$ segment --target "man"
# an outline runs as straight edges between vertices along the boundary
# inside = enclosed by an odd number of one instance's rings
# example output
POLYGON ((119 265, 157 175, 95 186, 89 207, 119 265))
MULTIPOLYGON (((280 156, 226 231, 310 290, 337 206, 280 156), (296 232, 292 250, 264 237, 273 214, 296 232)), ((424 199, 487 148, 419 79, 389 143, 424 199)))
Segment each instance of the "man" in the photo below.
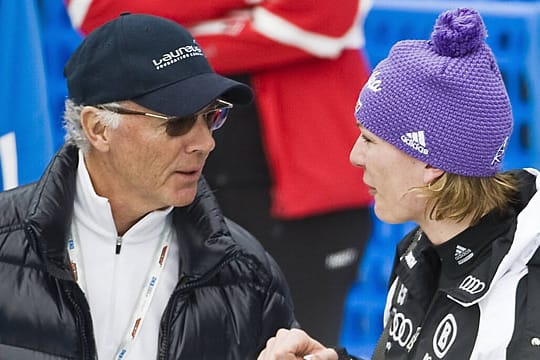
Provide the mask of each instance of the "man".
POLYGON ((24 359, 253 359, 277 328, 296 326, 288 288, 276 263, 247 232, 223 217, 201 174, 206 158, 215 145, 211 132, 221 126, 233 104, 248 104, 252 96, 248 87, 214 73, 200 48, 187 31, 172 21, 153 16, 125 14, 90 33, 64 67, 69 90, 65 113, 67 140, 38 182, 0 194, 0 294, 0 359, 24 359))
POLYGON ((371 6, 372 0, 341 0, 338 7, 333 0, 277 0, 267 1, 194 0, 172 1, 94 0, 78 1, 66 1, 73 25, 84 34, 124 11, 139 12, 166 17, 187 27, 207 54, 209 61, 216 72, 247 84, 253 88, 255 100, 248 106, 233 108, 234 122, 214 135, 219 150, 210 155, 204 170, 205 179, 213 190, 224 214, 249 230, 275 259, 286 276, 295 304, 295 314, 302 327, 323 342, 334 343, 338 341, 346 296, 358 274, 358 267, 372 229, 372 216, 369 209, 372 199, 366 186, 358 182, 363 169, 351 167, 348 161, 348 152, 356 140, 356 125, 349 120, 350 109, 354 107, 359 90, 369 77, 369 65, 365 58, 363 22, 371 6))

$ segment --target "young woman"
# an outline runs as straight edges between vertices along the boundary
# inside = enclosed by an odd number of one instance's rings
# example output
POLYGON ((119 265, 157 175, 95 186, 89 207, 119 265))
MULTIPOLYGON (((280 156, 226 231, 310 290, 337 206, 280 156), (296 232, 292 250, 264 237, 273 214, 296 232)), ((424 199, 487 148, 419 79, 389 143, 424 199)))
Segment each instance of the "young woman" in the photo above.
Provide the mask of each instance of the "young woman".
MULTIPOLYGON (((381 220, 391 223, 414 221, 419 226, 398 244, 385 311, 385 327, 373 359, 413 359, 417 360, 452 359, 538 359, 540 354, 540 226, 538 221, 540 210, 540 173, 532 169, 501 173, 500 168, 512 127, 512 113, 507 93, 493 54, 485 42, 486 32, 481 16, 472 9, 458 9, 440 14, 429 41, 401 41, 394 45, 388 57, 378 65, 360 95, 355 113, 361 133, 350 155, 351 163, 364 169, 364 181, 374 198, 375 213, 381 220)), ((259 359, 351 359, 349 355, 325 347, 300 330, 281 330, 267 344, 259 359)))

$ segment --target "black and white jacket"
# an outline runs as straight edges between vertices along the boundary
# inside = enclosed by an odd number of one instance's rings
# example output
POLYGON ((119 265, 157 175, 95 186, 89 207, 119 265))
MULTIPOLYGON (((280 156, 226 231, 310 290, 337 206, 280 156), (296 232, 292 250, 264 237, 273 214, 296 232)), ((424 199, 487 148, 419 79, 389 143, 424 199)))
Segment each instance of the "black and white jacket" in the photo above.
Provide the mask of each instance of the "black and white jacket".
POLYGON ((520 196, 506 214, 490 213, 482 218, 479 224, 468 229, 442 245, 434 247, 418 228, 400 242, 392 275, 385 313, 385 322, 388 332, 384 359, 436 360, 440 359, 465 360, 525 360, 540 359, 540 235, 540 177, 536 170, 514 172, 520 183, 520 196))

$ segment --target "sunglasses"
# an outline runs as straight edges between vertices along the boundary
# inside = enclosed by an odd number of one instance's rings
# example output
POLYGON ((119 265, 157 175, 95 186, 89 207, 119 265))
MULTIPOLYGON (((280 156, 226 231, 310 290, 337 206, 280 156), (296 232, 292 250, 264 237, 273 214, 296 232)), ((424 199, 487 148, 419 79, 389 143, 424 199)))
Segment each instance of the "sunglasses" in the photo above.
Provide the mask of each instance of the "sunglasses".
POLYGON ((191 115, 178 117, 179 116, 169 116, 146 112, 137 111, 116 106, 101 105, 96 108, 123 115, 141 115, 161 119, 166 121, 165 124, 166 133, 170 136, 180 136, 189 132, 197 120, 202 116, 207 124, 208 128, 212 131, 219 129, 226 121, 229 111, 234 105, 218 98, 215 103, 209 108, 197 113, 191 115))

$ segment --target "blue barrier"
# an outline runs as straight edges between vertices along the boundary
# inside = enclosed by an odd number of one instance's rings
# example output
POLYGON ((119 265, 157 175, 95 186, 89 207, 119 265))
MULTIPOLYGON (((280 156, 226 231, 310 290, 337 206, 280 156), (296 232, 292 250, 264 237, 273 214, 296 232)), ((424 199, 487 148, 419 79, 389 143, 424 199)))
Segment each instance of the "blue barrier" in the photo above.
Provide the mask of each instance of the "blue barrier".
POLYGON ((362 358, 370 358, 373 349, 383 328, 383 315, 389 278, 393 265, 396 244, 400 240, 415 227, 415 223, 398 224, 394 225, 385 223, 377 219, 371 207, 371 213, 373 220, 372 234, 367 245, 362 262, 359 268, 358 279, 349 292, 345 304, 343 325, 339 343, 347 348, 349 352, 362 358))
POLYGON ((0 103, 3 113, 0 123, 0 191, 8 189, 37 180, 56 150, 63 141, 63 132, 61 122, 63 103, 67 92, 62 73, 64 63, 80 40, 72 28, 67 16, 62 0, 37 1, 33 0, 19 0, 15 1, 0 1, 0 36, 3 46, 4 56, 0 58, 0 103))
POLYGON ((0 122, 0 191, 11 188, 37 179, 50 159, 53 153, 50 119, 48 111, 46 82, 41 44, 41 39, 38 25, 35 1, 29 0, 18 0, 16 1, 0 1, 0 13, 2 17, 0 24, 0 38, 2 42, 3 55, 0 60, 0 107, 3 112, 0 122))
POLYGON ((47 93, 53 140, 53 146, 55 151, 63 145, 65 132, 62 125, 63 120, 64 102, 67 96, 67 85, 63 73, 63 69, 66 62, 80 42, 82 38, 73 28, 69 19, 66 8, 62 0, 37 1, 37 12, 41 35, 44 66, 46 78, 47 93))

